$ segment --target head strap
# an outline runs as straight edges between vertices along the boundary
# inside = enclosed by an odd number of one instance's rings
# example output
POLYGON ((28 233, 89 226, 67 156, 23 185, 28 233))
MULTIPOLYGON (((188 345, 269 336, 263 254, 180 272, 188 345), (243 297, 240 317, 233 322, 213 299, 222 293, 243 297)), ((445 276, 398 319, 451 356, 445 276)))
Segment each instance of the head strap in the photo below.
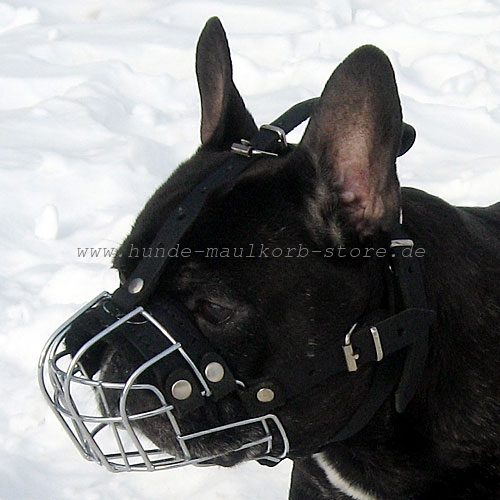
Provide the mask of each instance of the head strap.
POLYGON ((151 245, 155 255, 161 255, 161 257, 146 259, 142 259, 130 276, 113 294, 113 301, 124 311, 130 311, 136 306, 145 304, 154 290, 161 275, 168 261, 168 249, 173 248, 180 240, 191 226, 202 210, 209 195, 222 186, 235 180, 256 161, 265 156, 278 156, 287 150, 286 134, 292 130, 309 117, 318 98, 313 98, 297 104, 290 109, 269 125, 262 126, 257 134, 249 141, 243 140, 239 143, 233 144, 231 157, 209 175, 190 192, 181 203, 167 218, 151 245))

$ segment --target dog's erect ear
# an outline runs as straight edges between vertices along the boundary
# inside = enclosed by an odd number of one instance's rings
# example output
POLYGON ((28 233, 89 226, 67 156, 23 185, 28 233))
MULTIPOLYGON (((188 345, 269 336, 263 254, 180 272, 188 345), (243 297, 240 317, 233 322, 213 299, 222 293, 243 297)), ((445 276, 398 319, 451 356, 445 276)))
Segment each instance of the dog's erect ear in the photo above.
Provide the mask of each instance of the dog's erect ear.
POLYGON ((234 84, 232 76, 232 66, 229 48, 225 32, 219 18, 212 18, 207 22, 198 42, 196 58, 196 70, 201 100, 202 113, 201 124, 201 140, 203 145, 224 149, 228 149, 232 143, 244 139, 251 139, 257 130, 254 120, 246 109, 242 99, 234 84))
POLYGON ((363 46, 351 54, 333 73, 326 86, 300 144, 310 155, 318 168, 321 185, 316 203, 328 204, 329 210, 315 206, 316 213, 322 213, 323 220, 328 211, 332 217, 340 218, 341 225, 355 231, 361 239, 372 235, 381 230, 387 231, 398 222, 400 206, 400 190, 394 162, 402 146, 402 114, 393 69, 386 55, 374 46, 363 46), (336 208, 333 214, 332 207, 336 208))

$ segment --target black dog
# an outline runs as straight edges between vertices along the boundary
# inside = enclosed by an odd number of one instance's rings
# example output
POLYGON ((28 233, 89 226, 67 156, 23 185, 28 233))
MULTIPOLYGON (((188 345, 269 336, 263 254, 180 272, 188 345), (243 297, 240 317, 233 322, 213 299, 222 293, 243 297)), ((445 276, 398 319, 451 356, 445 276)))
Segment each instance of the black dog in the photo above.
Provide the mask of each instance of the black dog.
MULTIPOLYGON (((389 246, 400 229, 413 241, 406 256, 416 251, 425 290, 426 307, 437 312, 426 346, 424 369, 406 384, 416 384, 410 401, 394 400, 395 383, 366 422, 352 424, 362 403, 371 401, 377 367, 387 366, 386 376, 401 381, 409 354, 403 349, 381 359, 386 340, 373 337, 379 362, 363 363, 363 350, 352 350, 353 373, 334 374, 295 394, 273 410, 283 424, 290 443, 289 456, 294 462, 290 499, 469 500, 500 499, 500 291, 500 205, 484 208, 454 208, 438 198, 413 189, 400 189, 395 168, 396 156, 408 147, 394 75, 387 57, 379 50, 368 45, 355 51, 336 69, 325 88, 300 144, 282 156, 262 158, 228 187, 213 192, 180 244, 181 249, 212 249, 212 253, 194 252, 171 259, 151 299, 160 306, 164 297, 173 297, 189 309, 199 329, 221 353, 238 380, 257 380, 263 376, 289 381, 306 365, 336 345, 349 345, 344 339, 353 324, 372 325, 398 311, 398 294, 390 291, 389 246)), ((232 143, 255 136, 257 129, 233 83, 231 62, 226 37, 218 20, 210 20, 200 38, 197 55, 197 71, 202 103, 201 147, 191 159, 184 163, 147 203, 114 263, 125 282, 169 215, 201 179, 227 160, 232 143)), ((227 423, 228 414, 237 411, 227 402, 211 413, 196 415, 210 426, 227 423)), ((222 455, 230 440, 239 440, 237 431, 228 437, 213 436, 204 440, 203 448, 222 455)), ((160 426, 144 424, 143 431, 161 447, 172 445, 160 426)), ((119 354, 108 353, 103 372, 118 372, 127 362, 119 354)), ((244 451, 217 462, 226 466, 255 457, 244 451)))

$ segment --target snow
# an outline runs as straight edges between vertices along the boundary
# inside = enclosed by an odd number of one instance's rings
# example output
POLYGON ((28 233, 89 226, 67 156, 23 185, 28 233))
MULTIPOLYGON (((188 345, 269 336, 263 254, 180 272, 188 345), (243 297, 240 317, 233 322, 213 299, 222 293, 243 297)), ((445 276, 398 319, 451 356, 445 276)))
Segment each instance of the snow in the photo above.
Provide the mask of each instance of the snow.
POLYGON ((58 213, 57 209, 54 205, 48 204, 43 209, 39 217, 35 218, 35 226, 34 231, 37 238, 44 240, 52 240, 56 239, 58 232, 58 213))
POLYGON ((4 402, 0 407, 0 500, 92 500, 111 499, 267 500, 286 498, 291 464, 286 462, 271 470, 250 462, 231 470, 186 468, 173 471, 113 475, 80 457, 43 400, 35 380, 38 355, 50 333, 78 307, 104 289, 114 290, 118 282, 107 257, 78 257, 78 248, 97 247, 115 248, 119 244, 145 201, 180 161, 193 152, 198 145, 199 105, 194 70, 194 52, 198 35, 207 18, 218 14, 227 30, 233 54, 235 80, 259 123, 270 121, 295 102, 319 94, 334 67, 355 47, 371 42, 387 52, 395 67, 406 120, 418 129, 416 146, 398 162, 402 183, 425 189, 454 203, 486 205, 497 201, 500 173, 500 4, 497 0, 387 1, 359 0, 238 0, 233 2, 190 0, 0 0, 0 174, 2 222, 0 229, 1 290, 0 303, 6 322, 0 334, 0 392, 4 402))

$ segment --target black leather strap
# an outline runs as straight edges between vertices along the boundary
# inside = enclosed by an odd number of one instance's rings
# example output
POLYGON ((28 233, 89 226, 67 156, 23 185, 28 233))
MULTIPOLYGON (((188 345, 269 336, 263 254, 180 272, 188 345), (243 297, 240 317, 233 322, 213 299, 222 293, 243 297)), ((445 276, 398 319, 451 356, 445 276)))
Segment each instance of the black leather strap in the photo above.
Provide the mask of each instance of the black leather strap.
POLYGON ((414 332, 415 339, 407 354, 402 374, 395 396, 395 403, 396 409, 400 414, 405 410, 408 404, 415 394, 424 372, 425 366, 427 361, 429 329, 436 316, 435 312, 428 309, 425 287, 420 259, 413 254, 412 242, 401 224, 394 234, 391 246, 395 288, 394 295, 400 298, 400 307, 414 307, 428 311, 424 316, 416 316, 412 322, 411 327, 414 332))
POLYGON ((217 168, 205 181, 199 184, 167 218, 151 245, 153 250, 152 255, 162 255, 162 257, 148 258, 141 259, 139 263, 126 282, 121 285, 113 294, 113 301, 125 312, 130 310, 139 305, 145 304, 154 290, 161 275, 168 261, 168 250, 174 247, 189 228, 199 214, 206 201, 209 194, 221 186, 235 179, 249 166, 249 162, 244 158, 235 155, 230 161, 217 168))
MULTIPOLYGON (((373 381, 368 393, 344 428, 334 437, 333 441, 342 441, 353 436, 366 426, 384 403, 395 392, 395 408, 398 413, 402 413, 415 394, 421 381, 427 358, 429 329, 435 318, 435 312, 427 308, 427 302, 421 266, 419 260, 414 254, 414 243, 400 225, 392 235, 391 248, 391 270, 393 277, 390 293, 393 310, 403 310, 376 325, 383 348, 387 347, 387 351, 394 351, 404 355, 390 356, 376 366, 373 381)), ((374 353, 361 346, 361 352, 365 352, 365 358, 373 357, 374 353)))
POLYGON ((193 190, 173 212, 167 218, 151 245, 153 250, 152 255, 162 255, 162 257, 149 258, 141 260, 126 282, 121 285, 113 294, 113 301, 125 312, 132 310, 136 306, 145 304, 153 291, 168 261, 168 250, 176 245, 192 224, 202 209, 209 195, 222 186, 233 182, 256 161, 262 158, 261 154, 254 154, 253 152, 265 153, 275 155, 282 153, 286 148, 286 142, 279 129, 285 134, 292 130, 310 116, 313 108, 318 99, 314 98, 297 104, 291 108, 271 124, 271 129, 267 127, 262 127, 249 143, 248 155, 232 154, 229 160, 217 168, 202 182, 196 186, 193 190))
MULTIPOLYGON (((259 410, 263 414, 282 405, 284 401, 292 399, 303 394, 312 387, 320 385, 324 383, 333 376, 349 371, 342 345, 336 343, 331 350, 321 351, 311 358, 306 357, 291 370, 287 373, 286 377, 278 382, 273 380, 259 381, 251 385, 246 391, 245 402, 247 407, 252 406, 252 412, 259 410), (264 406, 258 403, 254 396, 258 390, 266 385, 272 384, 277 397, 270 403, 264 406)), ((434 318, 434 312, 426 309, 409 308, 384 320, 369 326, 359 328, 352 333, 352 347, 358 358, 357 363, 358 370, 367 365, 374 365, 378 360, 378 355, 371 328, 377 328, 383 352, 383 358, 378 364, 389 366, 392 355, 410 348, 417 343, 420 332, 414 328, 415 324, 425 325, 427 329, 434 318)), ((363 400, 361 413, 372 417, 374 413, 383 402, 390 394, 400 379, 401 369, 396 370, 390 369, 393 376, 389 393, 386 390, 388 377, 384 370, 378 371, 382 378, 379 382, 376 375, 370 394, 379 402, 363 400)))
POLYGON ((363 429, 372 419, 376 413, 393 392, 398 382, 402 367, 402 363, 403 355, 390 357, 376 366, 371 386, 369 391, 363 398, 360 404, 345 426, 333 437, 332 442, 338 442, 343 441, 355 435, 363 429))
POLYGON ((316 104, 319 100, 319 98, 311 98, 295 105, 271 123, 271 125, 282 129, 287 134, 308 118, 310 117, 316 104))
MULTIPOLYGON (((348 422, 332 440, 342 441, 356 434, 367 425, 387 399, 395 394, 395 407, 398 412, 402 412, 415 393, 421 380, 427 357, 428 334, 429 329, 435 318, 435 312, 427 308, 425 290, 419 262, 413 251, 412 242, 400 228, 393 239, 391 259, 391 294, 398 298, 397 305, 393 304, 393 311, 400 310, 385 319, 359 327, 351 332, 350 339, 352 350, 356 357, 356 370, 371 365, 375 367, 372 382, 369 390, 348 422)), ((285 402, 304 394, 313 387, 323 384, 337 374, 349 371, 343 346, 337 343, 332 350, 320 351, 312 358, 305 357, 289 371, 284 379, 278 381, 269 379, 254 382, 240 394, 245 405, 251 415, 262 415, 282 406, 285 402), (257 391, 263 387, 271 388, 275 394, 274 401, 264 404, 260 403, 256 397, 257 391)))
POLYGON ((412 346, 419 341, 419 332, 415 328, 416 325, 425 325, 427 328, 434 318, 434 312, 423 308, 409 308, 371 326, 367 326, 353 332, 352 338, 352 342, 354 350, 359 356, 357 363, 359 367, 377 361, 376 345, 371 332, 371 328, 376 328, 380 338, 384 358, 388 357, 392 354, 408 347, 412 346))

